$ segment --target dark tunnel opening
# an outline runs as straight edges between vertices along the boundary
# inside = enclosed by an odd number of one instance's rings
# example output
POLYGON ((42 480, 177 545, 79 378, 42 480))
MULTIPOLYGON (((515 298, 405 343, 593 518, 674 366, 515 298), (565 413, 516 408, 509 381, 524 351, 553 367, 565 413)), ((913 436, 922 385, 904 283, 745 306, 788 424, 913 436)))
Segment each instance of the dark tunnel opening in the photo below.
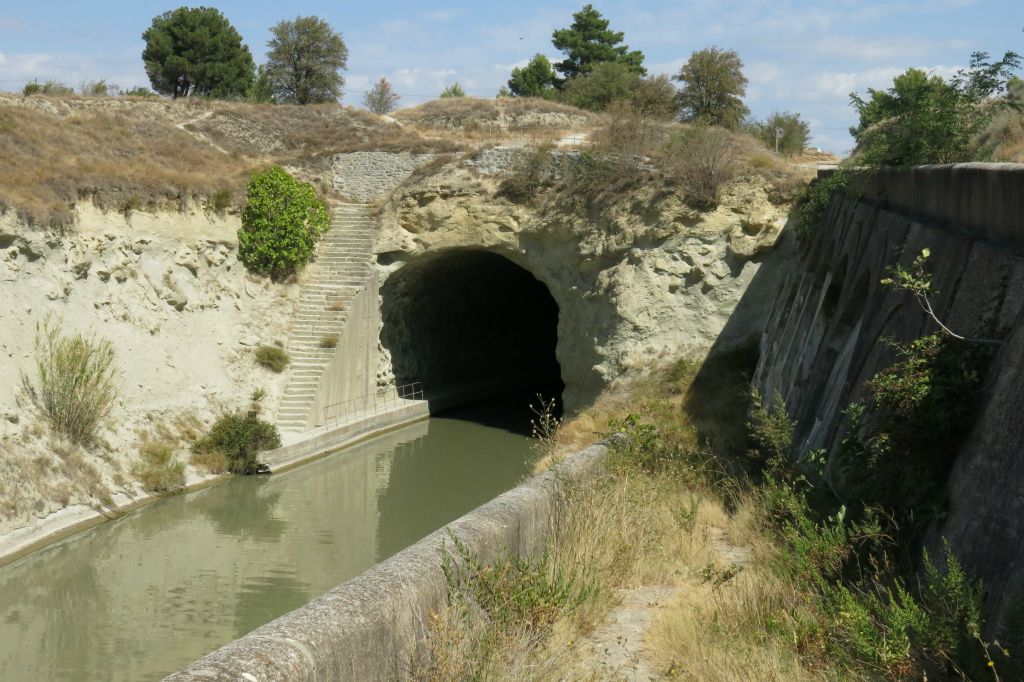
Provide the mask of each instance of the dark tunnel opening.
MULTIPOLYGON (((380 341, 390 354, 397 385, 421 382, 428 398, 440 405, 466 403, 465 397, 505 397, 508 404, 522 404, 508 422, 494 425, 529 433, 530 406, 538 394, 556 401, 556 410, 559 415, 564 385, 556 355, 559 309, 546 286, 521 267, 501 255, 479 250, 461 249, 426 255, 393 273, 381 288, 383 326, 380 341)), ((488 410, 474 410, 472 405, 462 408, 469 420, 489 422, 488 410)))

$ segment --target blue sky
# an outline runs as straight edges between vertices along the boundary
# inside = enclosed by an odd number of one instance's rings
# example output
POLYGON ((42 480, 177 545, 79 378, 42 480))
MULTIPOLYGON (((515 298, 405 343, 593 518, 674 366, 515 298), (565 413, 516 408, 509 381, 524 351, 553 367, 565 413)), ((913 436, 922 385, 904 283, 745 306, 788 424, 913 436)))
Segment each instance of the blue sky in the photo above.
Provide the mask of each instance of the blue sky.
MULTIPOLYGON (((971 50, 984 50, 1001 56, 1006 49, 1024 53, 1024 2, 1013 0, 798 1, 794 0, 644 1, 600 0, 594 4, 625 36, 630 48, 644 51, 649 72, 674 74, 692 51, 714 44, 740 52, 749 82, 746 100, 755 116, 762 117, 774 110, 799 111, 812 125, 813 144, 841 154, 853 145, 845 129, 854 121, 847 93, 890 86, 893 75, 912 65, 947 75, 966 63, 971 50)), ((315 13, 341 32, 351 52, 344 103, 359 105, 363 90, 382 75, 391 80, 406 106, 433 98, 444 86, 458 80, 470 95, 493 96, 512 70, 538 52, 558 57, 550 41, 552 30, 567 26, 584 3, 559 0, 488 3, 464 0, 441 2, 366 2, 309 0, 290 3, 231 0, 204 0, 222 11, 242 34, 258 62, 263 59, 270 26, 284 18, 315 13)), ((0 90, 17 91, 29 80, 55 78, 77 86, 82 80, 103 78, 123 86, 148 84, 140 59, 143 32, 156 14, 178 6, 175 2, 95 0, 38 0, 34 2, 0 0, 0 90)))

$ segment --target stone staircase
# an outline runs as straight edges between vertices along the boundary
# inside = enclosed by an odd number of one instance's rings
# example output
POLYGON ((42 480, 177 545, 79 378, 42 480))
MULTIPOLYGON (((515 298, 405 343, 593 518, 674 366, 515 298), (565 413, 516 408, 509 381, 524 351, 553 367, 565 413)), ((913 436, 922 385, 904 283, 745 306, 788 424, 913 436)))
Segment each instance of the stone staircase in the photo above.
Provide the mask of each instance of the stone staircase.
POLYGON ((335 348, 321 348, 321 341, 328 336, 342 334, 353 298, 366 286, 371 269, 372 247, 377 221, 370 213, 370 204, 333 203, 329 206, 332 216, 331 227, 324 235, 318 248, 316 261, 308 268, 309 280, 302 286, 297 312, 292 325, 287 348, 292 360, 290 377, 281 401, 276 422, 281 432, 297 432, 306 430, 310 409, 316 397, 322 375, 335 353, 335 348))

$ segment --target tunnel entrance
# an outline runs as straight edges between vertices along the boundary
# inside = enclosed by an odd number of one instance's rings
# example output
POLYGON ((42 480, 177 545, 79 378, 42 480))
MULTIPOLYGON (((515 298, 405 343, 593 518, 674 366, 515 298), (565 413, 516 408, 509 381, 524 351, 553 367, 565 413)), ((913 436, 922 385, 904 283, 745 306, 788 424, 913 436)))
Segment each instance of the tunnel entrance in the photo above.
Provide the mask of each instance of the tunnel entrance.
POLYGON ((559 412, 564 385, 555 352, 559 310, 547 287, 524 269, 501 255, 479 250, 456 249, 423 256, 392 274, 381 288, 383 328, 381 334, 382 345, 390 352, 396 384, 422 382, 429 397, 440 402, 470 395, 489 396, 523 394, 524 406, 537 394, 557 399, 559 412))

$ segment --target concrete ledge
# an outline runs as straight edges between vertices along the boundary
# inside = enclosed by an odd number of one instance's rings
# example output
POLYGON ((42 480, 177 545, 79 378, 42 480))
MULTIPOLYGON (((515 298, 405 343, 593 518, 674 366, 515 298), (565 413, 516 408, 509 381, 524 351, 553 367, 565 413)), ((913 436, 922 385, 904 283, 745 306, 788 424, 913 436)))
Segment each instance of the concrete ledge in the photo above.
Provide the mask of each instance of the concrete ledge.
POLYGON ((601 466, 606 448, 602 443, 581 451, 551 471, 541 474, 487 503, 353 579, 166 678, 174 682, 246 680, 251 681, 388 680, 410 678, 415 661, 423 654, 428 614, 443 604, 447 594, 447 583, 441 567, 441 555, 449 530, 486 562, 505 547, 523 556, 538 549, 557 522, 562 480, 584 480, 601 466))
POLYGON ((429 417, 430 409, 426 401, 409 401, 408 404, 400 406, 341 425, 320 427, 294 436, 302 439, 260 454, 260 460, 267 465, 273 474, 299 465, 325 455, 334 450, 385 431, 429 417))
MULTIPOLYGON (((944 165, 928 165, 909 168, 880 169, 863 178, 860 190, 865 199, 968 232, 975 236, 1005 245, 1018 252, 1024 252, 1024 164, 996 163, 965 163, 944 165)), ((827 176, 830 172, 822 171, 818 177, 827 176)))

